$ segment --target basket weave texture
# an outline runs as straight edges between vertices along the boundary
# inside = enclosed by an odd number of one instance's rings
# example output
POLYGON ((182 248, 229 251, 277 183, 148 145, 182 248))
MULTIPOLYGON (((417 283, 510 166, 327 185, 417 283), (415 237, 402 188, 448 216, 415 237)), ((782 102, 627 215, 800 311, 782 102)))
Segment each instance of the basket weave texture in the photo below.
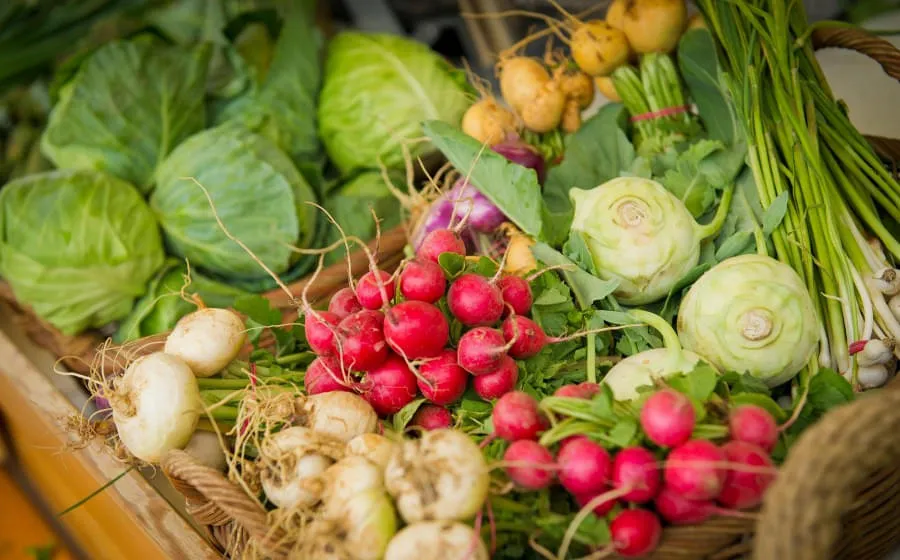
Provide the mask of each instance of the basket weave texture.
MULTIPOLYGON (((660 545, 651 558, 661 560, 723 559, 752 556, 753 560, 881 560, 900 544, 900 420, 900 380, 833 411, 806 432, 797 440, 757 515, 758 519, 719 517, 699 525, 666 528, 660 545)), ((273 559, 288 558, 289 550, 283 534, 268 524, 265 510, 239 486, 180 451, 173 451, 162 461, 162 469, 177 490, 185 497, 188 513, 208 529, 211 539, 225 551, 251 540, 273 559)), ((66 366, 83 374, 98 358, 97 349, 104 338, 97 333, 66 337, 33 315, 26 307, 18 305, 7 285, 0 283, 0 297, 12 305, 24 329, 40 344, 62 358, 66 366)), ((854 28, 818 29, 812 38, 817 48, 835 47, 855 50, 879 62, 887 74, 900 81, 900 53, 891 43, 854 28)), ((347 264, 343 262, 322 271, 308 289, 310 301, 323 301, 347 283, 347 264)), ((380 267, 392 271, 402 260, 406 234, 401 227, 386 233, 374 249, 380 267)), ((289 286, 294 297, 276 289, 265 296, 291 320, 296 317, 297 297, 309 282, 307 278, 289 286)), ((880 157, 900 164, 900 141, 878 137, 867 138, 880 157)), ((351 254, 351 273, 355 278, 367 271, 368 263, 362 251, 351 254)))

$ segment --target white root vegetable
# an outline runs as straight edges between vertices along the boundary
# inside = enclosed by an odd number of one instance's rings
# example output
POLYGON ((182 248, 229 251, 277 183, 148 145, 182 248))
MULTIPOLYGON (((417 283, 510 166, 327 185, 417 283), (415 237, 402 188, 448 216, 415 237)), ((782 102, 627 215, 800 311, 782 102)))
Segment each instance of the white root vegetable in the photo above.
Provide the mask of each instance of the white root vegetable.
POLYGON ((264 440, 261 450, 261 468, 260 478, 265 495, 276 506, 283 508, 311 507, 320 501, 324 488, 322 476, 333 463, 333 459, 342 456, 342 444, 322 437, 303 427, 295 426, 281 430, 264 440))
POLYGON ((164 348, 164 352, 181 358, 199 378, 215 375, 236 358, 246 342, 245 328, 240 318, 234 313, 226 309, 210 308, 203 308, 182 317, 167 337, 164 348))
POLYGON ((347 442, 360 435, 374 432, 376 428, 378 419, 376 412, 362 397, 352 393, 340 391, 312 395, 308 397, 301 397, 301 409, 304 416, 299 423, 319 433, 347 442))
POLYGON ((464 558, 468 560, 489 560, 489 554, 483 541, 470 526, 458 522, 444 521, 426 521, 409 525, 398 532, 391 541, 385 553, 384 560, 460 560, 464 558))
POLYGON ((479 447, 465 433, 451 429, 440 429, 427 432, 419 439, 404 442, 390 460, 385 473, 385 486, 393 498, 402 517, 408 523, 429 520, 465 520, 475 515, 482 507, 487 497, 490 478, 486 462, 479 447))
POLYGON ((379 560, 384 557, 385 551, 397 531, 396 513, 390 499, 382 489, 369 489, 358 494, 343 504, 335 519, 340 521, 340 526, 344 531, 343 541, 355 560, 379 560))
POLYGON ((873 274, 874 285, 877 290, 886 296, 893 296, 900 293, 900 273, 898 270, 891 268, 884 268, 873 274))
POLYGON ((888 301, 888 306, 894 318, 900 321, 900 294, 894 294, 888 301))
POLYGON ((348 456, 329 467, 323 475, 324 483, 324 501, 326 512, 336 515, 346 503, 360 493, 370 490, 384 490, 382 469, 361 456, 348 456))
POLYGON ((186 452, 202 464, 217 471, 224 471, 227 461, 226 455, 218 436, 216 433, 202 430, 196 430, 184 450, 186 452))
POLYGON ((398 447, 396 442, 384 436, 373 433, 368 433, 354 437, 347 445, 347 450, 348 455, 359 456, 364 458, 376 465, 383 471, 386 467, 391 457, 398 447))
POLYGON ((893 353, 897 343, 892 339, 872 339, 865 342, 861 351, 856 355, 857 363, 860 367, 866 367, 875 365, 886 364, 891 361, 894 357, 893 353))
POLYGON ((123 375, 115 380, 115 384, 108 396, 119 438, 131 454, 141 460, 151 463, 158 463, 166 453, 174 449, 180 449, 187 445, 196 427, 203 408, 196 378, 186 363, 177 357, 161 352, 157 352, 139 358, 130 364, 123 375))
POLYGON ((701 357, 694 353, 683 349, 657 348, 635 354, 618 362, 607 374, 603 379, 603 383, 609 386, 617 400, 623 401, 632 400, 639 398, 638 388, 644 386, 653 386, 655 382, 680 373, 692 371, 697 364, 702 361, 701 357))
POLYGON ((867 366, 859 366, 857 374, 857 379, 861 388, 866 389, 871 389, 880 387, 886 384, 890 376, 888 369, 886 364, 875 364, 867 366))

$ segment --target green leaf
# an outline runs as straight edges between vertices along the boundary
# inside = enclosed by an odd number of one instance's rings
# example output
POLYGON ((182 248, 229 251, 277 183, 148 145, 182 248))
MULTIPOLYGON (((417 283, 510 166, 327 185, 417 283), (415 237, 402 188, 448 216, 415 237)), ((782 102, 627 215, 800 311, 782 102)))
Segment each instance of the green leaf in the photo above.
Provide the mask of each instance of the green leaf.
POLYGON ((710 365, 701 363, 696 366, 694 370, 688 373, 672 376, 666 378, 666 384, 672 388, 689 396, 701 402, 706 402, 714 392, 718 381, 718 374, 710 365))
POLYGON ((844 377, 830 369, 821 369, 811 378, 807 401, 809 405, 813 406, 817 411, 824 412, 853 400, 855 396, 852 386, 844 377))
POLYGON ((465 257, 456 253, 446 252, 439 255, 438 262, 448 279, 453 279, 463 272, 466 264, 465 257))
POLYGON ((602 300, 612 294, 618 285, 618 281, 602 280, 584 271, 563 255, 545 243, 536 243, 531 249, 536 259, 550 266, 570 266, 559 271, 565 277, 571 289, 580 308, 585 309, 591 307, 594 302, 602 300))
POLYGON ((547 306, 565 303, 570 301, 569 294, 558 289, 549 289, 544 291, 534 300, 533 305, 543 306, 547 306))
POLYGON ((748 373, 726 372, 720 379, 728 385, 731 394, 746 393, 757 393, 769 396, 770 391, 767 385, 757 378, 748 373))
POLYGON ((204 93, 210 50, 207 44, 190 49, 160 44, 146 36, 129 41, 115 41, 102 46, 84 62, 76 75, 61 91, 59 101, 52 111, 42 140, 42 151, 58 168, 105 170, 137 186, 145 193, 151 190, 156 169, 167 155, 185 139, 205 126, 204 93))
POLYGON ((764 212, 760 203, 753 173, 748 167, 737 177, 732 203, 722 229, 716 239, 715 245, 718 249, 727 240, 739 232, 746 232, 753 235, 756 229, 762 221, 764 212))
POLYGON ((772 398, 767 395, 755 392, 745 392, 730 395, 729 401, 732 407, 748 404, 757 406, 762 408, 771 414, 780 423, 786 421, 788 416, 784 409, 779 406, 772 398))
POLYGON ((624 448, 633 444, 636 438, 638 430, 638 422, 633 418, 628 417, 621 419, 606 435, 604 440, 620 448, 624 448))
POLYGON ((541 192, 536 173, 532 170, 511 162, 502 156, 483 146, 476 140, 455 127, 442 121, 426 121, 423 126, 425 133, 456 169, 462 174, 468 176, 470 182, 508 217, 522 231, 532 236, 540 234, 542 221, 541 212, 542 205, 541 192))
POLYGON ((738 231, 729 237, 720 245, 715 254, 716 259, 721 262, 726 259, 743 253, 750 245, 753 240, 753 233, 746 231, 738 231))
POLYGON ((716 200, 716 191, 726 187, 724 183, 716 182, 721 178, 717 176, 712 177, 702 170, 700 166, 704 159, 717 152, 723 147, 720 142, 708 140, 700 140, 690 145, 688 149, 680 154, 674 167, 664 174, 660 181, 669 191, 682 201, 695 218, 703 216, 716 200))
POLYGON ((789 193, 783 190, 772 202, 766 210, 763 216, 763 231, 766 236, 771 235, 781 223, 785 216, 788 208, 789 198, 789 193))
POLYGON ((568 192, 573 187, 588 189, 595 187, 621 175, 623 171, 630 170, 635 159, 635 150, 622 128, 627 113, 620 103, 612 103, 604 106, 581 126, 568 140, 563 161, 549 170, 544 188, 544 227, 540 238, 554 246, 562 244, 568 234, 573 214, 573 209, 568 192))
POLYGON ((620 176, 631 176, 651 179, 653 175, 652 165, 650 159, 639 155, 632 163, 631 167, 626 171, 621 171, 620 176))
POLYGON ((490 278, 494 277, 498 271, 498 267, 497 263, 488 257, 484 256, 480 256, 472 268, 472 271, 476 274, 490 278))
POLYGON ((273 308, 270 301, 261 295, 246 295, 236 299, 233 306, 236 311, 245 315, 251 320, 261 325, 273 325, 280 324, 282 318, 280 313, 277 309, 273 308))
POLYGON ((423 398, 419 398, 410 402, 394 415, 392 421, 393 430, 398 433, 402 433, 406 428, 418 410, 427 400, 423 398))

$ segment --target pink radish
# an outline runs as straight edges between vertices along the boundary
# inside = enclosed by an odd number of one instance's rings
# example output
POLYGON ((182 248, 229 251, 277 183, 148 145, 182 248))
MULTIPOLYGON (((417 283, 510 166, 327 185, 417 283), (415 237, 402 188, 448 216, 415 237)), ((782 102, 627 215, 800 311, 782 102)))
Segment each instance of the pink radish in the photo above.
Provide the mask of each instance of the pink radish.
MULTIPOLYGON (((602 517, 609 513, 617 503, 616 498, 610 498, 595 505, 592 511, 596 515, 602 517)), ((599 492, 584 494, 575 494, 574 498, 579 507, 583 508, 587 506, 589 502, 601 494, 609 491, 607 487, 599 492)))
POLYGON ((305 316, 304 330, 307 341, 311 350, 318 355, 333 355, 335 352, 335 338, 336 328, 341 319, 337 314, 327 311, 316 311, 308 310, 305 316))
POLYGON ((389 349, 384 337, 383 328, 384 316, 381 312, 369 310, 363 310, 347 317, 340 321, 338 328, 342 366, 345 370, 368 371, 382 364, 387 357, 389 349))
POLYGON ((447 294, 447 302, 452 315, 466 326, 485 326, 497 323, 501 318, 504 307, 502 296, 499 289, 488 278, 472 273, 465 273, 456 279, 451 285, 447 294))
POLYGON ((659 518, 650 511, 643 509, 626 509, 619 513, 610 523, 610 532, 613 546, 618 555, 626 558, 639 557, 649 554, 658 546, 662 533, 662 527, 659 518))
POLYGON ((554 396, 563 397, 587 399, 589 400, 600 391, 600 385, 586 381, 578 384, 571 384, 560 387, 554 392, 554 396))
POLYGON ((428 303, 433 303, 438 300, 444 295, 446 288, 446 279, 443 271, 437 263, 422 259, 417 259, 406 264, 399 277, 399 289, 402 296, 407 300, 422 301, 428 303))
POLYGON ((539 412, 537 400, 522 391, 512 391, 499 398, 495 404, 492 414, 492 422, 496 436, 508 441, 516 441, 524 439, 532 440, 537 439, 539 433, 546 429, 548 425, 545 418, 539 412))
POLYGON ((521 315, 509 316, 503 321, 502 329, 505 340, 512 343, 508 353, 516 359, 527 359, 539 353, 547 343, 548 339, 542 328, 532 320, 521 315))
POLYGON ((435 404, 446 405, 458 400, 465 391, 469 375, 458 364, 455 350, 446 349, 439 356, 426 362, 419 367, 419 373, 418 386, 424 397, 435 404))
POLYGON ((720 504, 729 508, 740 509, 754 508, 761 503, 765 492, 774 479, 775 475, 775 467, 766 450, 757 445, 742 441, 730 441, 722 446, 727 462, 735 467, 726 469, 723 487, 717 499, 720 504))
POLYGON ((344 384, 340 364, 336 358, 332 356, 319 356, 308 366, 304 379, 304 385, 305 391, 308 395, 312 395, 336 391, 351 391, 351 388, 344 384))
POLYGON ((410 421, 410 426, 417 426, 429 431, 453 427, 453 419, 451 413, 444 407, 428 403, 421 405, 410 421))
POLYGON ((374 409, 381 416, 394 415, 417 396, 417 379, 406 362, 401 357, 392 354, 379 366, 369 371, 360 385, 363 397, 374 409))
POLYGON ((557 454, 557 463, 559 467, 558 476, 560 483, 571 493, 575 495, 597 495, 607 488, 612 469, 612 461, 607 451, 599 444, 583 436, 579 436, 568 440, 562 444, 557 454))
POLYGON ((647 449, 640 447, 629 447, 619 451, 614 458, 612 470, 612 485, 616 488, 630 488, 632 489, 622 496, 623 500, 634 503, 643 503, 651 501, 659 491, 661 484, 661 476, 657 464, 656 457, 647 449))
POLYGON ((503 301, 506 306, 505 313, 509 313, 509 307, 517 315, 526 315, 530 312, 533 301, 533 295, 529 284, 527 280, 518 276, 510 275, 501 277, 497 282, 497 286, 500 290, 503 301))
POLYGON ((663 389, 651 395, 645 402, 641 410, 640 421, 643 430, 652 442, 662 447, 677 447, 689 440, 695 425, 696 413, 692 404, 686 395, 671 389, 663 389))
POLYGON ((507 449, 504 455, 504 462, 509 463, 505 468, 507 474, 511 480, 521 487, 530 490, 538 490, 546 488, 552 484, 554 477, 554 460, 550 451, 535 441, 531 440, 519 440, 512 443, 507 449))
POLYGON ((475 391, 482 399, 489 400, 496 399, 508 393, 514 389, 518 380, 518 367, 514 359, 504 356, 499 367, 494 371, 490 373, 473 377, 473 387, 475 391))
POLYGON ((352 289, 347 286, 337 291, 332 297, 329 302, 328 311, 335 314, 341 319, 363 309, 352 289))
POLYGON ((689 500, 680 493, 668 487, 664 487, 655 498, 655 507, 658 513, 668 522, 677 525, 697 524, 707 520, 715 513, 715 507, 712 500, 689 500))
POLYGON ((394 298, 395 290, 395 285, 391 275, 384 271, 380 270, 368 272, 361 277, 356 287, 356 293, 358 301, 364 308, 372 310, 380 309, 394 298), (386 295, 388 301, 383 300, 386 295), (385 293, 382 295, 382 287, 385 293))
POLYGON ((449 341, 449 324, 443 313, 434 305, 419 301, 405 301, 394 306, 388 310, 384 326, 384 333, 386 341, 394 351, 409 360, 434 357, 440 354, 449 341))
POLYGON ((726 455, 721 449, 711 442, 706 440, 692 440, 672 450, 667 457, 664 469, 664 476, 665 484, 688 499, 693 500, 705 500, 714 499, 721 493, 725 479, 725 472, 722 464, 726 462, 726 455))
POLYGON ((779 433, 777 423, 770 413, 757 405, 741 405, 731 411, 729 419, 730 437, 734 440, 752 443, 770 452, 777 442, 779 433))
POLYGON ((462 256, 466 255, 465 243, 457 234, 448 229, 436 229, 426 235, 418 249, 417 254, 421 259, 437 263, 440 255, 446 252, 454 253, 462 256))
POLYGON ((487 327, 476 327, 463 334, 457 345, 459 362, 461 366, 473 375, 483 375, 496 371, 500 366, 506 356, 505 341, 503 335, 499 330, 487 327))

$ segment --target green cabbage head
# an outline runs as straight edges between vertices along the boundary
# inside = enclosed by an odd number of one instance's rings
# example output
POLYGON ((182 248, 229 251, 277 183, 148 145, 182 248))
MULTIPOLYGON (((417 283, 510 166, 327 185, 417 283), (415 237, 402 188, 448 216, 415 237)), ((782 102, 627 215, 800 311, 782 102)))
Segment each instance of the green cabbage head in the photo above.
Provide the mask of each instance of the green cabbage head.
POLYGON ((100 327, 128 315, 136 298, 143 294, 148 281, 164 263, 162 240, 152 213, 134 186, 105 173, 96 171, 61 170, 33 175, 8 183, 0 192, 0 273, 11 286, 18 300, 32 307, 35 312, 65 334, 72 335, 92 327, 100 327))
POLYGON ((275 274, 286 272, 300 255, 291 248, 309 246, 314 239, 318 209, 306 203, 315 201, 314 193, 290 159, 271 141, 240 126, 225 125, 197 133, 178 146, 158 169, 157 184, 150 201, 164 231, 167 242, 174 253, 196 266, 227 278, 240 279, 266 278, 268 274, 240 245, 229 237, 219 224, 216 215, 231 235, 239 240, 275 274))
MULTIPOLYGON (((379 159, 390 168, 400 168, 404 161, 402 147, 404 141, 422 136, 421 122, 428 120, 441 120, 457 126, 471 102, 469 88, 458 72, 444 59, 424 44, 394 35, 375 34, 352 31, 339 34, 329 44, 325 67, 324 82, 319 101, 318 114, 321 137, 330 158, 345 176, 361 168, 378 168, 379 159)), ((410 146, 412 156, 424 155, 433 149, 422 142, 410 146)))

